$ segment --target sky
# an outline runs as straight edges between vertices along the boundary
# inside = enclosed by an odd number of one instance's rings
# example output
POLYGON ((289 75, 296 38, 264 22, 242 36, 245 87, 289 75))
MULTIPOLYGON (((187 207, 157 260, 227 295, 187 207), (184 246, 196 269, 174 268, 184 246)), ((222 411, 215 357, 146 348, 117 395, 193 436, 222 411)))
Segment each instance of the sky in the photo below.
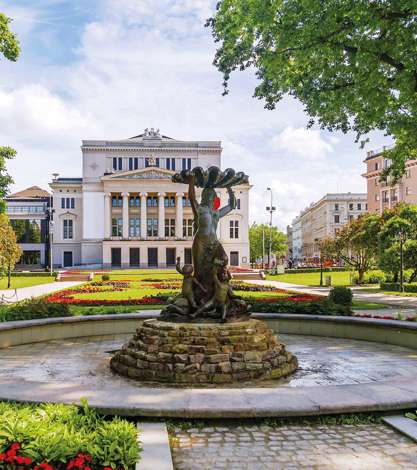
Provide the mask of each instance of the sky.
POLYGON ((284 98, 274 111, 266 110, 262 102, 252 97, 256 81, 253 71, 237 72, 231 78, 229 95, 222 96, 222 76, 212 64, 216 46, 204 22, 215 10, 214 0, 0 0, 0 11, 13 18, 12 27, 21 42, 22 53, 16 64, 0 57, 0 144, 14 147, 19 155, 7 166, 15 181, 12 191, 35 185, 47 188, 53 172, 68 177, 81 176, 81 139, 123 139, 139 134, 146 128, 160 128, 162 134, 182 140, 222 140, 222 166, 246 172, 253 186, 250 197, 250 221, 260 223, 268 221, 266 207, 270 202, 267 186, 272 189, 273 203, 277 208, 273 222, 283 230, 300 211, 329 192, 365 192, 364 165, 365 152, 391 143, 383 134, 372 134, 366 148, 360 149, 352 134, 330 133, 316 128, 306 129, 308 118, 300 103, 291 98, 284 98))

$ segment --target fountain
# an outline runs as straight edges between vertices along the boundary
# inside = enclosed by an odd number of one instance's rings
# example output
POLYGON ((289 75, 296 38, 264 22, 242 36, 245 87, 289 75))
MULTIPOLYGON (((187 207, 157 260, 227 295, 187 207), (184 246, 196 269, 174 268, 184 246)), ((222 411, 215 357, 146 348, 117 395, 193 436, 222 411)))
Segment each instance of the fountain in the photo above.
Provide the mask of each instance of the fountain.
POLYGON ((110 363, 113 371, 136 380, 186 384, 203 384, 230 383, 260 379, 276 379, 294 372, 298 365, 296 357, 290 353, 263 321, 250 318, 250 305, 233 293, 230 283, 231 275, 228 269, 228 257, 217 236, 217 227, 220 219, 236 208, 236 201, 232 186, 248 183, 248 176, 229 168, 223 172, 216 166, 205 170, 199 167, 177 173, 171 178, 174 182, 188 184, 188 193, 194 217, 195 233, 192 246, 193 264, 186 264, 181 267, 179 258, 176 265, 177 271, 183 275, 182 292, 162 310, 160 319, 145 320, 138 328, 133 338, 114 354, 110 363), (220 207, 220 200, 216 193, 216 188, 226 188, 229 199, 227 206, 220 207), (201 203, 197 202, 196 187, 202 188, 201 203))

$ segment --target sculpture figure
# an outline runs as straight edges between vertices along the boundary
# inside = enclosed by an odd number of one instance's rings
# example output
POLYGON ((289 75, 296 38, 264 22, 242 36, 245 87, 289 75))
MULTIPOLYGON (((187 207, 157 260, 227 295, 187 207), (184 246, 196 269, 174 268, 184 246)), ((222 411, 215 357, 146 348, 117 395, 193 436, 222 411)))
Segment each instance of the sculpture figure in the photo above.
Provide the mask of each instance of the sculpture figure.
POLYGON ((173 306, 169 305, 163 311, 164 318, 169 318, 171 310, 177 312, 182 309, 181 314, 193 319, 208 317, 217 318, 224 321, 228 318, 247 314, 246 304, 234 296, 230 284, 230 274, 227 268, 228 260, 227 254, 217 237, 217 231, 219 220, 236 208, 236 200, 232 187, 235 185, 248 183, 248 178, 243 172, 237 173, 232 169, 228 169, 223 172, 217 167, 211 167, 207 170, 197 167, 192 170, 184 170, 180 173, 176 173, 171 179, 175 182, 188 184, 188 195, 194 215, 195 233, 192 246, 193 266, 185 265, 181 270, 177 260, 177 269, 184 277, 181 297, 187 299, 187 310, 177 304, 173 306), (228 203, 220 209, 220 200, 216 193, 215 188, 226 188, 228 195, 228 203), (203 188, 201 202, 197 201, 195 186, 203 188))

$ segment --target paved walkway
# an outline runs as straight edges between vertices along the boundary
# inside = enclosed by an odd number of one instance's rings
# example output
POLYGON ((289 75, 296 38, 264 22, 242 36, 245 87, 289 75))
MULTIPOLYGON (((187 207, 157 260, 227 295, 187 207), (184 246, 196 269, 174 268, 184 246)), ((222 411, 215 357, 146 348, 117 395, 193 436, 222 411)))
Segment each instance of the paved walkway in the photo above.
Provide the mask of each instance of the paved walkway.
POLYGON ((23 300, 41 296, 58 291, 63 289, 70 288, 84 283, 77 281, 79 282, 55 282, 47 284, 36 285, 28 287, 20 288, 16 289, 17 296, 15 296, 15 289, 0 290, 0 304, 3 296, 7 303, 12 303, 23 300))
POLYGON ((175 470, 281 470, 300 469, 323 470, 384 470, 405 469, 409 470, 417 468, 417 443, 382 424, 358 425, 301 425, 267 426, 216 426, 182 431, 177 428, 171 437, 172 452, 175 470))
MULTIPOLYGON (((410 297, 393 295, 389 295, 381 293, 377 293, 363 292, 364 288, 358 287, 351 288, 352 289, 355 300, 374 303, 379 303, 395 307, 410 308, 417 308, 417 297, 410 297)), ((280 289, 286 289, 298 292, 326 296, 328 295, 330 289, 325 287, 318 287, 287 283, 273 280, 250 280, 251 283, 262 285, 271 285, 280 289)))

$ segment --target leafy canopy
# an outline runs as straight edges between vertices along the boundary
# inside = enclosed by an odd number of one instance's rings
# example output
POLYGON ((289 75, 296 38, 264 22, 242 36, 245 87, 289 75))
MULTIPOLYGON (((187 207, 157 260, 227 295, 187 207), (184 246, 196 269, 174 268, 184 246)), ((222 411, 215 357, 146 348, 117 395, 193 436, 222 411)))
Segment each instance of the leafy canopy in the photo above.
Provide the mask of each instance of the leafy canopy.
POLYGON ((317 122, 324 128, 346 132, 352 129, 357 135, 357 140, 376 128, 395 138, 396 148, 386 151, 386 155, 394 161, 389 170, 396 178, 403 173, 406 160, 417 156, 417 0, 221 0, 217 6, 217 13, 206 22, 219 45, 213 62, 224 77, 225 93, 228 93, 228 84, 232 71, 253 67, 259 80, 253 96, 265 100, 267 109, 273 109, 286 93, 302 101, 310 118, 309 126, 317 122))
MULTIPOLYGON (((269 251, 269 225, 265 224, 254 224, 249 228, 250 256, 251 262, 255 262, 257 259, 262 258, 263 238, 263 230, 265 230, 265 255, 268 255, 269 251)), ((287 239, 285 234, 280 231, 277 227, 272 227, 272 238, 271 253, 277 256, 280 256, 286 253, 287 249, 287 239)))
POLYGON ((5 203, 4 199, 7 195, 9 190, 9 186, 13 183, 13 178, 7 173, 6 164, 7 160, 12 159, 16 155, 16 151, 9 147, 0 147, 0 214, 5 212, 5 203))
POLYGON ((0 53, 7 59, 11 61, 16 61, 20 53, 20 47, 19 42, 15 34, 11 31, 9 26, 12 20, 4 14, 0 12, 0 53))
POLYGON ((17 245, 16 235, 12 227, 8 218, 5 214, 0 214, 0 276, 5 273, 11 271, 22 255, 22 251, 18 244, 17 245))

